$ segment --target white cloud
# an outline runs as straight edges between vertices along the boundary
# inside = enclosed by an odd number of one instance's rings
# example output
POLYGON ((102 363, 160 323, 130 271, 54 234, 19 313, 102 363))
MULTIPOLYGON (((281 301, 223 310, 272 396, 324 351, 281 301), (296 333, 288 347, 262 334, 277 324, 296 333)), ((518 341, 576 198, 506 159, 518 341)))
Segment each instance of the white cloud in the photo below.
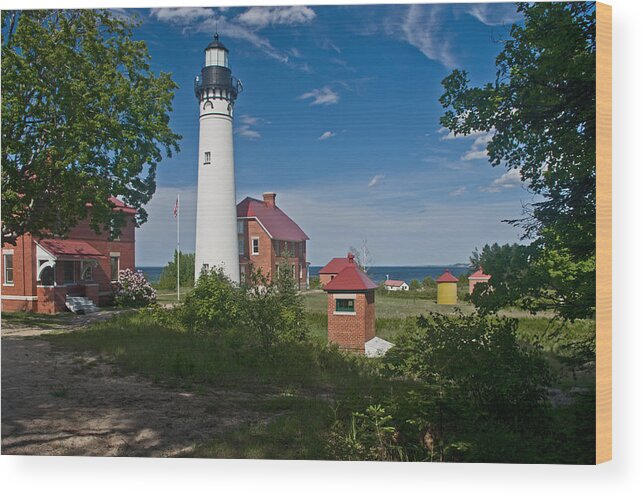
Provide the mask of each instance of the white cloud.
POLYGON ((309 23, 317 16, 311 8, 304 6, 270 7, 263 7, 255 6, 249 8, 237 17, 238 21, 244 24, 252 26, 260 29, 269 25, 296 25, 309 23))
POLYGON ((464 186, 454 190, 449 193, 449 196, 461 196, 467 191, 467 187, 465 186, 464 186))
POLYGON ((314 89, 309 92, 303 94, 299 96, 299 99, 305 100, 306 99, 311 99, 310 105, 326 105, 337 104, 339 100, 339 95, 327 86, 320 89, 314 89))
POLYGON ((337 134, 331 131, 326 131, 317 139, 322 141, 325 140, 326 140, 336 135, 337 134))
POLYGON ((505 189, 513 188, 522 184, 522 181, 519 169, 510 169, 501 176, 493 181, 489 186, 480 188, 480 191, 492 193, 497 193, 505 189))
POLYGON ((248 115, 241 115, 238 119, 242 124, 249 125, 254 125, 258 123, 259 119, 255 117, 248 115))
MULTIPOLYGON (((409 6, 406 14, 401 23, 401 36, 405 41, 419 49, 427 58, 439 62, 448 68, 454 68, 457 64, 451 50, 450 34, 445 28, 445 20, 441 18, 442 6, 438 5, 414 5, 409 6)), ((396 31, 395 24, 393 28, 388 28, 396 31)))
POLYGON ((385 177, 384 175, 374 175, 368 184, 368 188, 372 188, 375 187, 380 184, 385 177))
POLYGON ((238 119, 239 124, 235 129, 235 133, 241 136, 251 140, 255 140, 260 138, 261 136, 260 132, 253 127, 261 122, 265 122, 264 120, 254 116, 243 114, 238 119))
POLYGON ((487 3, 477 3, 471 5, 468 10, 467 13, 471 15, 477 19, 482 23, 489 26, 495 26, 509 24, 513 23, 521 19, 521 15, 516 11, 516 7, 514 3, 497 3, 493 4, 487 3))
POLYGON ((466 161, 478 159, 486 159, 488 155, 486 147, 493 137, 493 133, 488 133, 478 134, 472 144, 470 149, 460 158, 466 161))
POLYGON ((162 22, 168 23, 180 28, 185 32, 212 33, 217 32, 224 38, 230 38, 245 41, 262 52, 269 57, 309 73, 310 69, 307 64, 296 64, 291 61, 288 53, 273 46, 268 38, 262 36, 257 32, 263 27, 262 25, 242 23, 235 18, 229 18, 221 13, 209 8, 191 7, 193 8, 159 8, 151 10, 150 16, 162 22))
POLYGON ((155 8, 151 9, 150 15, 160 21, 165 22, 182 25, 189 24, 214 15, 214 10, 209 8, 197 7, 189 7, 185 8, 155 8))
POLYGON ((241 125, 235 129, 235 133, 239 135, 252 140, 259 139, 261 136, 261 134, 247 125, 241 125))

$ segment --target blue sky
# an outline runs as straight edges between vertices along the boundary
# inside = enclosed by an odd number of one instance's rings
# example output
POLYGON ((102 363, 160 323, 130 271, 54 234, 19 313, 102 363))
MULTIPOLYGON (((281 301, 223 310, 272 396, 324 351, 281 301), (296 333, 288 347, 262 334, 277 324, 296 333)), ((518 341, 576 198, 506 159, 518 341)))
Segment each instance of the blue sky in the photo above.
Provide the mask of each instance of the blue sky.
POLYGON ((164 265, 175 248, 176 228, 172 213, 176 193, 182 194, 181 241, 183 251, 194 251, 198 138, 198 109, 192 84, 203 63, 203 51, 217 28, 230 53, 231 68, 245 87, 235 106, 235 157, 238 202, 246 196, 260 197, 263 191, 277 191, 277 203, 309 234, 309 261, 318 266, 367 240, 374 265, 446 264, 467 261, 473 249, 486 243, 519 241, 520 231, 500 221, 521 216, 523 204, 534 201, 515 172, 489 166, 484 148, 490 137, 484 134, 455 138, 439 127, 441 81, 454 68, 465 68, 476 85, 495 79, 495 58, 512 22, 519 21, 513 4, 432 4, 416 5, 150 9, 120 12, 139 15, 142 22, 135 36, 148 42, 153 70, 171 72, 178 85, 170 126, 183 136, 180 153, 160 163, 156 195, 148 205, 149 221, 137 231, 137 266, 164 265))

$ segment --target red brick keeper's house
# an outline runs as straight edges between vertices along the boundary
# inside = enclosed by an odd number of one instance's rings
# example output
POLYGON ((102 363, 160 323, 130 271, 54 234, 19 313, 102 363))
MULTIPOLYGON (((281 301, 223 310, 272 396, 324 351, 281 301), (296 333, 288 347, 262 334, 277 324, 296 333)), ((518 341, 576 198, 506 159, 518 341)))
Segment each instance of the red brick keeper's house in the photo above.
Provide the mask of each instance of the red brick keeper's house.
POLYGON ((2 311, 27 311, 43 313, 58 313, 66 310, 67 297, 80 296, 90 299, 97 305, 104 305, 110 301, 112 292, 112 282, 118 280, 119 270, 135 268, 135 227, 134 216, 137 211, 115 198, 111 198, 114 208, 126 214, 126 222, 117 238, 111 240, 108 232, 96 233, 89 225, 89 220, 82 221, 70 231, 67 237, 36 238, 28 233, 18 238, 15 245, 3 244, 0 263, 2 311))
POLYGON ((306 259, 306 243, 309 239, 302 229, 276 205, 276 193, 263 193, 263 201, 248 197, 237 205, 239 259, 241 281, 246 280, 252 268, 259 270, 270 279, 281 270, 287 270, 291 272, 292 276, 300 290, 307 289, 309 284, 309 268, 306 259))

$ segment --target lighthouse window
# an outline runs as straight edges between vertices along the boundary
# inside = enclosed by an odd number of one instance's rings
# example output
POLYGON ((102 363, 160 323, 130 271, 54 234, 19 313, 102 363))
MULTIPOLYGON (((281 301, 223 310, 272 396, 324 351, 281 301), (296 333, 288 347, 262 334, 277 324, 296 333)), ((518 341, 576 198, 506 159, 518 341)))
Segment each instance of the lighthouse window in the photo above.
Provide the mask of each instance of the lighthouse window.
POLYGON ((205 152, 204 155, 204 164, 206 165, 211 163, 211 152, 205 152))

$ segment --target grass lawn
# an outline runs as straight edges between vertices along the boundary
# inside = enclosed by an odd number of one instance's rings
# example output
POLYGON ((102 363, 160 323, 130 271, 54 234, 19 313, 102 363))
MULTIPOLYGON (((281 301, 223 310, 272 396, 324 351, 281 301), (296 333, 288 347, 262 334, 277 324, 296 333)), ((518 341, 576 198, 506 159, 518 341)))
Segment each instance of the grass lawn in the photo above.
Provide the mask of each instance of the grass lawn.
MULTIPOLYGON (((386 378, 376 373, 380 360, 345 354, 326 346, 326 293, 309 292, 305 294, 308 323, 314 338, 313 343, 292 343, 281 345, 268 353, 246 332, 234 331, 196 333, 162 327, 146 312, 129 313, 75 332, 44 336, 54 346, 73 351, 94 353, 126 373, 140 373, 158 383, 185 388, 199 394, 205 387, 215 387, 233 393, 248 393, 252 399, 239 400, 238 407, 247 412, 256 412, 261 421, 251 421, 222 433, 210 442, 197 447, 192 456, 222 458, 321 459, 327 457, 328 434, 337 418, 346 421, 352 412, 364 411, 366 407, 383 401, 400 402, 414 385, 409 382, 386 378)), ((541 344, 554 371, 559 372, 556 387, 563 391, 575 386, 586 386, 591 397, 594 378, 593 371, 572 377, 560 360, 560 352, 567 336, 590 336, 594 331, 594 321, 579 321, 562 329, 555 329, 546 317, 519 317, 518 335, 527 345, 536 342, 541 344)), ((412 324, 418 314, 430 311, 453 312, 454 307, 438 307, 435 303, 425 300, 377 295, 376 299, 377 311, 377 335, 392 341, 405 325, 412 324)), ((552 420, 556 432, 574 437, 573 428, 579 417, 576 412, 581 406, 571 406, 555 410, 552 420)), ((571 454, 551 460, 568 462, 578 460, 578 447, 574 442, 560 441, 564 446, 569 445, 571 454)), ((463 304, 459 306, 465 314, 472 311, 471 305, 463 304)), ((33 318, 11 314, 10 318, 33 318)), ((590 443, 592 431, 584 435, 590 443)), ((558 449, 549 448, 554 458, 558 449)))
MULTIPOLYGON (((157 289, 157 303, 162 305, 177 302, 177 294, 176 290, 165 290, 157 289)), ((188 292, 195 288, 191 286, 186 287, 182 287, 180 291, 180 301, 184 301, 186 296, 188 292)))

